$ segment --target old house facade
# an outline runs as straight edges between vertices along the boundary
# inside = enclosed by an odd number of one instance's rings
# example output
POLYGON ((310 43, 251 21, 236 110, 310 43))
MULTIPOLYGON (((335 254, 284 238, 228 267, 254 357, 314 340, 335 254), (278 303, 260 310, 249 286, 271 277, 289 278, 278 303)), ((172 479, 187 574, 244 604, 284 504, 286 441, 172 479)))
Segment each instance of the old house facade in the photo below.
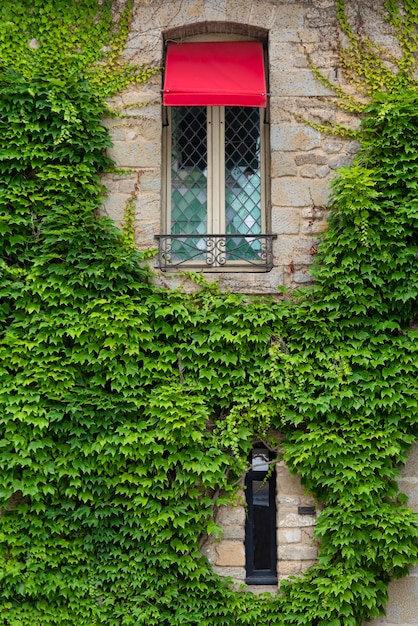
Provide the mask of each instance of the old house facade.
MULTIPOLYGON (((350 122, 347 115, 331 103, 332 93, 316 80, 309 66, 308 54, 321 72, 337 84, 343 84, 337 61, 338 28, 334 0, 310 0, 146 0, 136 2, 125 57, 162 70, 143 85, 136 86, 118 96, 113 103, 124 116, 107 121, 114 144, 109 153, 123 173, 105 179, 109 191, 102 210, 120 226, 126 221, 127 206, 133 213, 136 245, 139 249, 160 248, 152 263, 162 284, 188 288, 188 281, 178 270, 203 271, 208 280, 218 280, 222 289, 253 294, 276 294, 279 286, 297 287, 310 282, 309 268, 320 236, 325 229, 330 180, 339 167, 349 164, 357 148, 356 141, 322 133, 306 123, 306 119, 342 123, 350 122), (193 83, 197 85, 202 76, 210 82, 225 69, 225 78, 200 100, 186 79, 193 60, 193 83), (253 78, 238 82, 230 94, 231 80, 244 72, 239 60, 248 53, 247 68, 253 78), (232 59, 232 67, 226 68, 226 59, 232 59)), ((300 573, 315 561, 317 552, 313 532, 317 512, 316 503, 304 492, 297 477, 291 477, 284 465, 279 463, 269 499, 274 521, 274 565, 258 589, 272 588, 273 579, 300 573)), ((218 521, 225 531, 222 540, 205 545, 204 550, 218 573, 231 576, 239 582, 254 582, 248 571, 248 532, 245 528, 246 510, 243 503, 219 511, 218 521)), ((409 578, 392 582, 387 616, 374 624, 386 625, 418 624, 418 570, 414 570, 409 578)), ((384 2, 358 1, 348 3, 354 17, 361 8, 362 25, 378 44, 395 50, 396 41, 379 13, 384 2)), ((418 511, 418 453, 413 454, 404 470, 400 486, 410 497, 410 506, 418 511)))

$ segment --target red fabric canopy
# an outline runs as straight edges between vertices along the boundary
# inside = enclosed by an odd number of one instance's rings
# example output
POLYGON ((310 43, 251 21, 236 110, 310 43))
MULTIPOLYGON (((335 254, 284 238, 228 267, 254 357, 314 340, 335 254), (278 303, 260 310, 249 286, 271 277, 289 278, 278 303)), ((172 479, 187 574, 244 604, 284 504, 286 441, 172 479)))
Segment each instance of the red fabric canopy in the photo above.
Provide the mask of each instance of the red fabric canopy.
POLYGON ((239 106, 266 107, 267 101, 263 46, 259 41, 229 41, 227 42, 206 42, 168 43, 163 94, 163 104, 169 106, 239 106))

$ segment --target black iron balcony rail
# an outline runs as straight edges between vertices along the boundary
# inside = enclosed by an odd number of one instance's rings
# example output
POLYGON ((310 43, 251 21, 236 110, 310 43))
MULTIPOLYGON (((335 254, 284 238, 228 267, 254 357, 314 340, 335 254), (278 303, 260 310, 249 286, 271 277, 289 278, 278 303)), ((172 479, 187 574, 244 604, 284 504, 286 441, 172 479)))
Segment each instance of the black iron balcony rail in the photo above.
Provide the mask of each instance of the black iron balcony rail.
POLYGON ((267 272, 273 268, 273 241, 278 235, 264 234, 252 235, 230 234, 203 234, 181 235, 164 235, 156 235, 158 242, 158 267, 164 271, 172 269, 202 269, 206 271, 252 271, 267 272))

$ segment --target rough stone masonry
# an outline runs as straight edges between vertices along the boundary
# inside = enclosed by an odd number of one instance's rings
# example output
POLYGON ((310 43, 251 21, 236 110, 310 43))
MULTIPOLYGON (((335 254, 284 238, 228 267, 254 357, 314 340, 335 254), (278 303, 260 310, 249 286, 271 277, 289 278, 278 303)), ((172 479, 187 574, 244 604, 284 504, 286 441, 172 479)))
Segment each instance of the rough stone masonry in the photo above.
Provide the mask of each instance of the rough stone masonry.
MULTIPOLYGON (((306 119, 343 123, 350 122, 349 116, 331 104, 331 93, 315 79, 308 65, 306 51, 320 70, 337 84, 343 84, 337 61, 338 32, 334 0, 136 0, 125 55, 128 60, 154 67, 163 66, 164 39, 177 40, 218 37, 265 40, 268 48, 269 110, 269 130, 267 207, 270 232, 278 236, 274 243, 274 269, 265 273, 245 272, 210 274, 208 280, 218 280, 222 289, 247 293, 277 293, 278 286, 296 287, 310 282, 309 269, 320 237, 326 227, 327 206, 329 202, 329 183, 337 168, 350 163, 358 147, 354 141, 323 134, 306 124, 306 119)), ((140 249, 156 248, 155 235, 161 233, 163 169, 162 139, 163 119, 161 100, 162 77, 159 72, 146 84, 133 87, 115 98, 111 104, 125 116, 106 120, 114 143, 109 153, 119 167, 128 173, 107 176, 104 181, 109 191, 103 205, 103 212, 119 226, 123 223, 126 205, 133 204, 136 246, 140 249)), ((313 516, 304 518, 297 513, 298 504, 310 503, 297 478, 290 476, 285 466, 280 464, 277 473, 277 524, 279 577, 300 573, 316 559, 316 546, 312 537, 315 520, 313 516)), ((224 530, 222 541, 209 543, 204 548, 216 570, 240 581, 244 580, 244 506, 239 505, 219 510, 218 520, 224 530)), ((386 617, 374 622, 374 626, 404 626, 418 623, 418 569, 413 569, 409 577, 391 583, 386 617)), ((380 14, 385 0, 348 0, 347 5, 350 17, 361 20, 363 30, 379 45, 397 54, 397 42, 380 14)), ((410 498, 410 506, 418 512, 418 448, 416 448, 402 474, 401 488, 410 498)), ((185 278, 160 271, 159 278, 165 285, 190 287, 185 278)), ((115 2, 116 11, 122 8, 115 2)))

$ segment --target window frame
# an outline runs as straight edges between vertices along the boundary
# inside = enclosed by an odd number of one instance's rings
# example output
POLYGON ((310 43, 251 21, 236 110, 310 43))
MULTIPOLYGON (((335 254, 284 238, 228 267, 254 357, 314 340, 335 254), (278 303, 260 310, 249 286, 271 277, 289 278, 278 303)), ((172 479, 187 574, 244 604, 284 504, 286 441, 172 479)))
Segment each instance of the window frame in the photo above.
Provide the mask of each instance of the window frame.
MULTIPOLYGON (((207 166, 208 170, 207 177, 207 235, 220 235, 225 234, 225 213, 226 209, 225 186, 225 107, 217 106, 207 106, 206 110, 207 118, 207 166)), ((164 145, 163 160, 164 183, 163 188, 163 231, 169 235, 171 228, 171 161, 172 139, 172 107, 165 107, 165 116, 163 144, 164 145)), ((264 118, 266 109, 260 107, 260 185, 261 233, 266 233, 271 225, 267 223, 267 180, 267 156, 266 143, 268 139, 266 125, 264 118)))
POLYGON ((246 576, 245 580, 246 584, 255 585, 277 585, 278 580, 277 573, 277 563, 278 559, 277 548, 277 517, 276 494, 276 475, 275 466, 272 470, 254 470, 252 462, 252 454, 255 449, 265 449, 270 463, 274 461, 275 455, 262 444, 255 444, 251 452, 249 459, 252 468, 246 473, 245 480, 245 493, 247 508, 247 512, 245 524, 245 562, 246 576), (270 539, 269 546, 270 568, 266 569, 256 569, 255 564, 254 525, 253 481, 259 481, 268 483, 269 487, 269 509, 268 514, 270 539))
MULTIPOLYGON (((162 153, 161 226, 160 234, 154 236, 158 243, 158 252, 157 267, 165 272, 187 269, 212 273, 235 272, 267 273, 274 268, 273 241, 278 238, 271 230, 270 149, 270 123, 269 100, 267 96, 267 105, 259 108, 260 166, 260 198, 261 226, 259 234, 235 234, 225 231, 226 214, 225 199, 225 184, 208 187, 207 214, 213 224, 207 224, 206 232, 202 237, 202 254, 196 254, 197 250, 192 241, 194 235, 184 235, 184 240, 178 240, 182 236, 172 234, 171 215, 171 161, 172 135, 171 112, 174 107, 162 105, 162 153), (190 259, 180 258, 176 252, 183 243, 190 251, 190 259), (254 250, 254 254, 247 255, 248 246, 254 250), (237 241, 235 237, 240 237, 242 241, 237 241)), ((256 41, 263 43, 264 65, 267 95, 268 97, 268 54, 267 49, 268 33, 262 29, 254 37, 240 32, 216 33, 180 33, 178 29, 165 35, 165 42, 197 42, 256 41)), ((224 137, 215 136, 212 132, 208 137, 208 157, 216 170, 216 180, 225 182, 225 158, 226 154, 224 137), (214 151, 218 152, 217 158, 212 158, 214 151)), ((215 117, 224 107, 207 106, 206 111, 215 117)), ((208 171, 208 178, 213 174, 208 171)))

